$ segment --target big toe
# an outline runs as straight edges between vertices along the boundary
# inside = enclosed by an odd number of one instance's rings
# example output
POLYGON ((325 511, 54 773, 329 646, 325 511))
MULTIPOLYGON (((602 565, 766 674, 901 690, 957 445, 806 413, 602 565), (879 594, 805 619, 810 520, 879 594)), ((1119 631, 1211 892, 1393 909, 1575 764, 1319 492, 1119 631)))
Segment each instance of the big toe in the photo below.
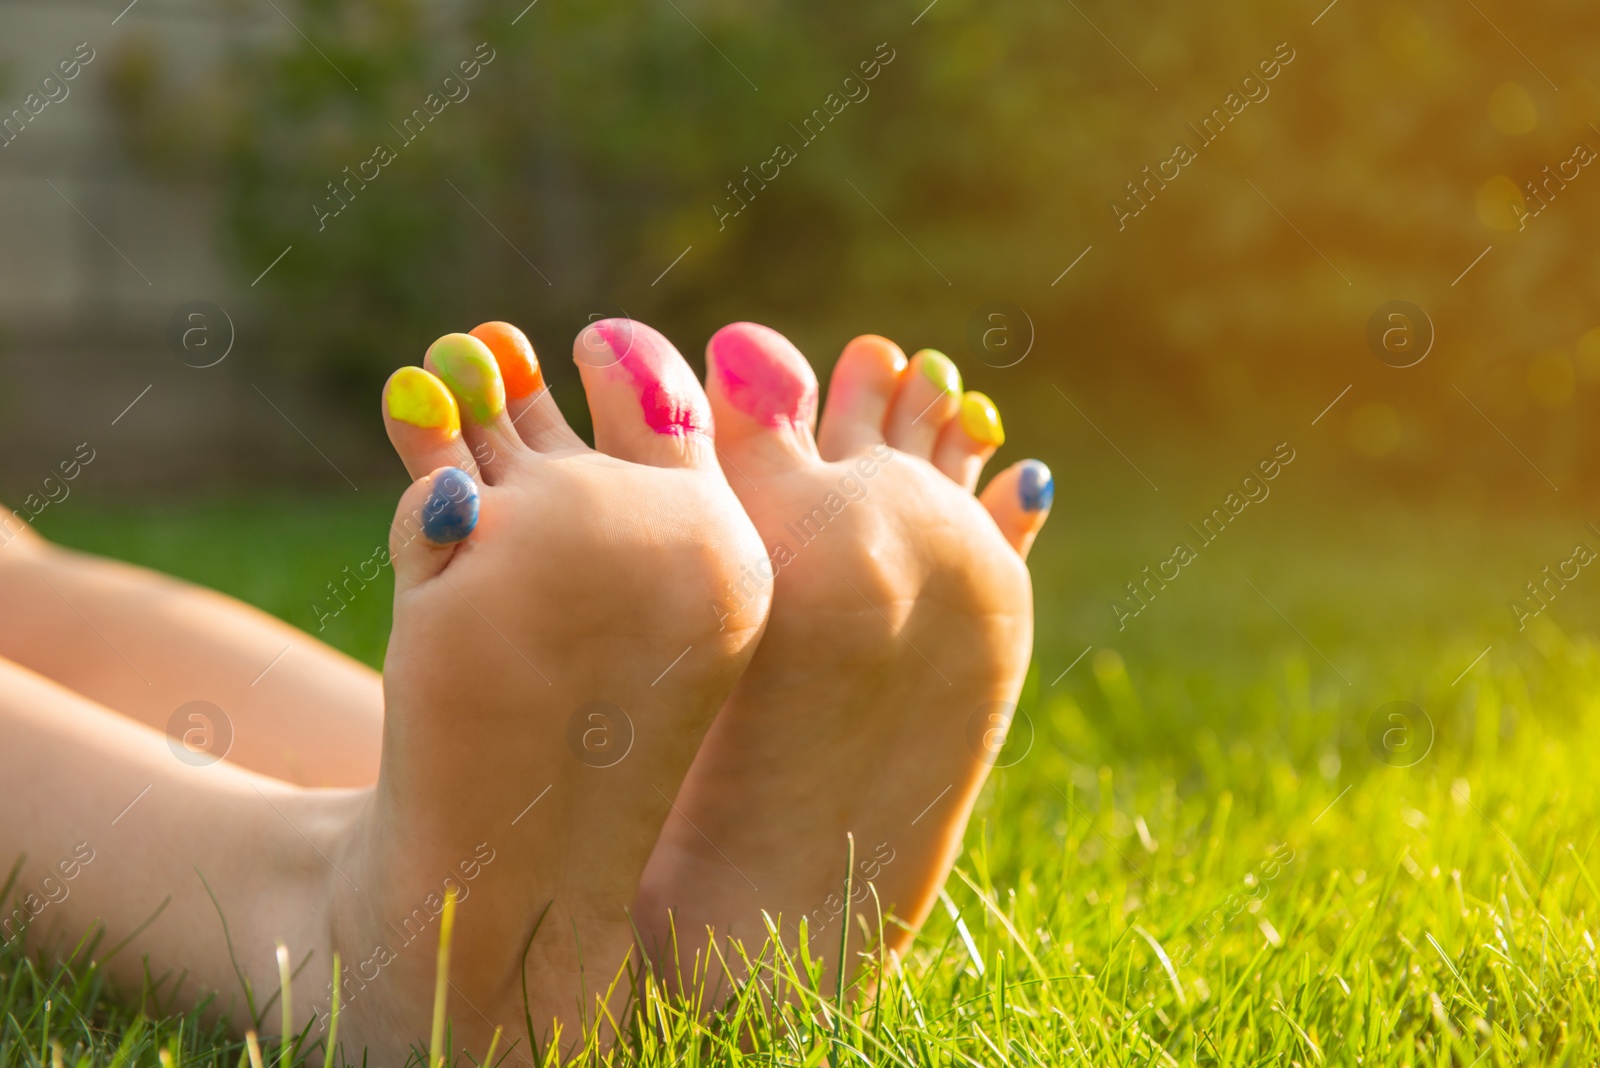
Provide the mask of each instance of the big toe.
POLYGON ((575 339, 574 355, 584 386, 594 426, 596 449, 618 458, 657 467, 691 467, 711 470, 716 468, 711 409, 698 380, 672 343, 655 329, 631 319, 617 318, 591 323, 575 339))
MULTIPOLYGON (((801 352, 779 332, 759 324, 742 322, 722 327, 707 344, 707 391, 717 430, 717 447, 726 462, 748 476, 758 476, 818 458, 812 430, 816 416, 818 389, 816 375, 801 352)), ((729 477, 737 489, 741 479, 729 477)))
POLYGON ((1007 540, 1022 557, 1026 557, 1037 534, 1044 524, 1053 501, 1054 489, 1053 477, 1047 465, 1038 460, 1030 459, 1015 464, 996 475, 985 488, 980 498, 1007 540))

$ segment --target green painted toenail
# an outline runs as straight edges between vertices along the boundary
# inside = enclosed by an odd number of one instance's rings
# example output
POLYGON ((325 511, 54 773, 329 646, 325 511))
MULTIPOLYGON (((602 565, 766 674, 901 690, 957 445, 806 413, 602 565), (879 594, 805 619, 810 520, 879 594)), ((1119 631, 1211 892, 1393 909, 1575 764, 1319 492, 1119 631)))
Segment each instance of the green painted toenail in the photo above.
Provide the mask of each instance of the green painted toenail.
POLYGON ((491 351, 481 340, 466 334, 454 333, 439 338, 428 350, 428 355, 442 380, 448 385, 460 403, 480 425, 487 423, 505 409, 505 390, 497 363, 491 351))
POLYGON ((962 381, 959 371, 951 360, 943 353, 934 349, 922 349, 916 355, 923 373, 941 392, 952 395, 959 395, 962 391, 962 381))

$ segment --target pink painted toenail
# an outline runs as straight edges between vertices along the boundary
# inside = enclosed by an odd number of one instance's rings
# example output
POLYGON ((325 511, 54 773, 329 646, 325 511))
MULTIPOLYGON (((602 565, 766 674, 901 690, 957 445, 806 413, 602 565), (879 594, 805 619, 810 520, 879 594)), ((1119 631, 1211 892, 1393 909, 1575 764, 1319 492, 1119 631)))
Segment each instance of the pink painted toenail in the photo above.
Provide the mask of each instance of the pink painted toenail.
POLYGON ((754 419, 769 426, 810 425, 815 415, 817 403, 817 383, 808 363, 791 342, 777 331, 755 323, 741 322, 724 327, 715 334, 709 344, 710 372, 716 376, 723 393, 734 407, 754 419))
POLYGON ((616 356, 615 367, 628 376, 639 397, 646 424, 655 432, 664 434, 711 433, 712 422, 705 398, 693 373, 665 337, 650 327, 629 319, 618 318, 597 321, 592 328, 616 356))

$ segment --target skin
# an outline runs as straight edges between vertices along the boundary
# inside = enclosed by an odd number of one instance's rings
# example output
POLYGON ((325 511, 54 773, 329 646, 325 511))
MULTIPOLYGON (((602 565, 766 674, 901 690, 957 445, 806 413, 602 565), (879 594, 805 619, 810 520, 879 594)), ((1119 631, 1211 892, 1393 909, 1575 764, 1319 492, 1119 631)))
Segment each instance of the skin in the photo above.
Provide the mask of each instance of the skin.
MULTIPOLYGON (((820 435, 815 432, 816 380, 802 356, 774 332, 742 323, 719 334, 708 355, 710 402, 696 393, 662 400, 662 382, 679 382, 687 369, 661 359, 664 340, 629 323, 581 334, 573 350, 587 384, 601 450, 652 467, 705 473, 712 450, 701 427, 715 426, 728 477, 763 536, 720 561, 713 587, 682 613, 705 616, 711 641, 729 640, 766 601, 769 550, 783 542, 795 553, 778 570, 773 626, 699 751, 645 868, 631 910, 664 975, 705 947, 705 930, 761 941, 761 909, 783 918, 787 935, 805 914, 832 967, 846 830, 857 836, 858 888, 870 881, 891 913, 910 929, 920 925, 946 876, 986 768, 995 708, 1016 697, 1030 645, 1031 605, 1022 560, 1048 510, 1049 472, 1033 460, 997 474, 978 504, 970 493, 1003 433, 991 401, 961 390, 958 371, 942 355, 919 354, 914 363, 881 337, 857 338, 838 363, 820 435), (854 496, 822 533, 803 545, 789 529, 833 493, 854 496), (976 747, 969 736, 974 715, 983 727, 976 747)), ((420 403, 440 380, 417 368, 396 373, 407 394, 385 419, 392 439, 414 476, 452 465, 481 476, 485 525, 495 523, 498 480, 529 467, 558 472, 577 460, 612 463, 583 448, 541 388, 519 399, 505 389, 503 407, 480 422, 469 414, 484 400, 480 358, 468 353, 459 427, 438 414, 448 403, 420 403), (562 463, 528 464, 529 455, 562 463)), ((427 826, 431 817, 407 796, 430 797, 428 759, 460 745, 457 731, 435 724, 428 733, 400 722, 388 728, 390 809, 427 826), (403 757, 426 752, 419 770, 403 757)), ((239 606, 241 623, 230 629, 184 628, 185 611, 159 618, 150 639, 199 658, 235 644, 252 652, 270 637, 254 631, 270 621, 239 606)), ((399 594, 389 669, 397 709, 413 674, 451 674, 456 627, 409 644, 401 638, 399 594)), ((530 510, 508 526, 535 531, 516 552, 553 565, 543 582, 557 589, 572 578, 544 544, 559 540, 569 509, 548 508, 549 488, 515 498, 530 510)), ((340 703, 326 700, 306 712, 319 728, 347 726, 348 774, 357 781, 363 758, 376 767, 378 740, 373 717, 340 717, 340 703)), ((505 323, 473 335, 526 382, 538 371, 526 339, 507 338, 505 323)), ((99 575, 30 537, 26 553, 55 559, 56 574, 89 570, 71 596, 94 616, 99 575)), ((546 830, 591 863, 583 813, 570 807, 546 830)), ((517 677, 509 703, 524 703, 540 683, 502 645, 498 676, 517 677)), ((273 669, 279 684, 316 688, 313 658, 296 655, 273 669)), ((607 623, 562 619, 573 633, 638 630, 637 614, 607 623)), ((125 568, 129 585, 167 582, 170 596, 224 599, 125 568)), ((528 754, 503 760, 531 797, 555 779, 513 770, 528 754)), ((343 684, 359 690, 377 677, 343 661, 343 684)), ((557 953, 540 971, 558 985, 574 964, 557 953)), ((461 718, 487 715, 471 692, 454 697, 461 718)), ((271 746, 236 746, 227 764, 259 759, 271 746)), ((889 923, 887 950, 903 951, 912 933, 889 923)), ((449 618, 449 598, 435 583, 430 610, 449 618)), ((387 832, 397 841, 415 829, 399 817, 387 832)), ((590 592, 574 590, 549 603, 581 604, 590 592)), ((473 551, 488 535, 478 529, 457 552, 473 551)), ((164 726, 170 703, 145 721, 164 726)), ((857 907, 876 930, 877 913, 857 907)))
MULTIPOLYGON (((228 762, 288 783, 305 786, 362 786, 376 781, 383 716, 382 681, 378 673, 274 617, 223 595, 144 569, 62 549, 29 531, 0 545, 0 603, 16 608, 0 614, 0 656, 103 707, 164 732, 180 707, 199 698, 221 708, 232 731, 228 762)), ((213 744, 227 744, 218 733, 213 744)))
MULTIPOLYGON (((376 783, 359 789, 299 789, 224 762, 198 768, 175 758, 164 736, 8 661, 0 661, 0 771, 12 817, 0 825, 0 855, 28 854, 21 885, 32 885, 84 841, 100 852, 38 922, 73 939, 99 921, 114 945, 171 897, 160 917, 108 965, 112 979, 137 989, 146 956, 153 974, 187 969, 189 996, 239 989, 217 914, 195 869, 206 877, 228 922, 240 967, 257 991, 276 989, 275 941, 313 959, 293 991, 301 1013, 326 1010, 333 952, 350 967, 340 1034, 350 1048, 368 1047, 375 1063, 401 1063, 411 1043, 427 1044, 439 910, 448 885, 468 892, 457 914, 452 953, 451 1012, 457 1048, 482 1055, 496 1024, 521 1034, 523 954, 536 1031, 573 1040, 583 1020, 622 1012, 628 982, 605 992, 636 951, 627 911, 654 843, 705 729, 751 656, 769 609, 764 593, 720 627, 704 606, 761 544, 717 466, 711 441, 699 430, 660 435, 645 424, 638 368, 579 365, 599 437, 609 452, 587 449, 547 404, 526 415, 556 447, 535 451, 520 438, 472 351, 450 355, 463 427, 412 424, 384 415, 393 441, 416 481, 401 498, 389 545, 396 578, 395 620, 383 678, 382 756, 376 783), (620 760, 584 717, 597 700, 626 711, 634 737, 620 760), (476 474, 477 522, 459 500, 451 468, 476 474), (493 461, 474 466, 469 449, 488 442, 493 461), (65 774, 88 767, 68 791, 52 788, 65 774)), ((651 353, 676 389, 695 380, 664 340, 651 353)), ((683 408, 704 407, 704 396, 677 399, 683 408)), ((623 730, 618 713, 600 734, 623 730)))
MULTIPOLYGON (((776 331, 735 323, 708 344, 708 391, 728 477, 777 564, 772 616, 763 643, 704 742, 639 888, 637 916, 646 945, 669 980, 708 960, 706 936, 762 944, 767 914, 793 939, 803 915, 814 938, 812 953, 837 966, 848 834, 855 835, 857 903, 852 912, 876 932, 885 909, 885 952, 904 953, 952 867, 971 810, 1024 679, 1031 652, 1031 592, 1023 557, 1047 515, 1036 494, 1020 493, 1022 471, 1044 472, 1043 464, 1017 465, 994 477, 980 501, 972 495, 980 470, 1002 437, 997 419, 975 422, 987 398, 963 406, 959 374, 942 354, 924 352, 910 362, 890 341, 866 336, 850 343, 837 365, 820 433, 813 437, 816 379, 802 355, 776 331)), ((724 603, 730 612, 743 603, 736 589, 724 603)))

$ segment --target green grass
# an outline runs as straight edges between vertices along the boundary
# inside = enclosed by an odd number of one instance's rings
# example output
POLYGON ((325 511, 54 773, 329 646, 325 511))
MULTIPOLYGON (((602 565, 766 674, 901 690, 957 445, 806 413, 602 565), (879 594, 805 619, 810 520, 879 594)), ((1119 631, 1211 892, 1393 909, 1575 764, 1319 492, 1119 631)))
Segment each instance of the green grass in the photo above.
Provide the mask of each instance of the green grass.
MULTIPOLYGON (((1166 555, 1179 513, 1060 516, 1035 565, 1040 617, 1036 665, 1022 707, 1028 719, 980 802, 956 874, 904 971, 862 973, 877 994, 836 1015, 834 991, 817 991, 808 959, 759 950, 769 979, 801 990, 799 1007, 774 1016, 751 990, 714 1023, 700 1023, 680 1004, 651 997, 614 1063, 668 1065, 1233 1065, 1594 1063, 1600 1055, 1600 995, 1591 909, 1600 913, 1596 759, 1600 745, 1600 646, 1593 637, 1600 582, 1584 574, 1527 633, 1516 632, 1505 604, 1547 563, 1567 557, 1582 521, 1558 517, 1468 523, 1451 511, 1373 507, 1327 524, 1317 501, 1285 495, 1192 564, 1126 631, 1117 632, 1105 601, 1142 566, 1166 555), (1411 766, 1418 734, 1368 740, 1373 711, 1392 700, 1414 703, 1432 726, 1432 746, 1411 766)), ((375 502, 64 512, 46 534, 215 584, 314 631, 316 591, 380 540, 389 510, 375 502)), ((171 1009, 173 979, 113 995, 91 967, 40 965, 11 952, 0 958, 0 1066, 48 1064, 56 1041, 70 1064, 155 1065, 163 1048, 175 1063, 240 1064, 243 1045, 171 1009)), ((389 595, 375 585, 322 635, 370 663, 381 659, 389 595)))

